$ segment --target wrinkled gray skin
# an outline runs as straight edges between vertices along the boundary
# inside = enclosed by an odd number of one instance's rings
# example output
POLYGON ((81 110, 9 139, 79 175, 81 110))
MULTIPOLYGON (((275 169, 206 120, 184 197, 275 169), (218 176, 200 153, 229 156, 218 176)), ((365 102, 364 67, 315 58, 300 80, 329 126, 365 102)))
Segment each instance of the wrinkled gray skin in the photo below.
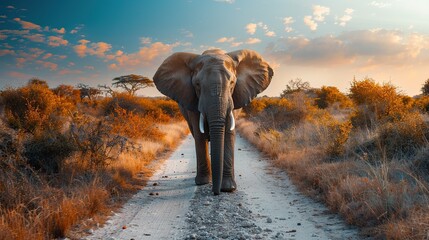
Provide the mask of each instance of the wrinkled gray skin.
POLYGON ((158 69, 153 78, 156 87, 162 93, 178 102, 182 113, 188 123, 191 132, 194 138, 197 156, 197 174, 195 181, 198 186, 209 183, 211 178, 213 186, 212 191, 217 196, 221 191, 232 192, 237 188, 234 176, 234 158, 235 126, 232 111, 245 106, 259 93, 267 88, 273 75, 273 71, 257 52, 249 50, 243 50, 227 53, 218 49, 205 51, 202 55, 181 52, 173 54, 164 61, 158 69), (212 141, 210 146, 211 162, 209 156, 208 141, 212 141))

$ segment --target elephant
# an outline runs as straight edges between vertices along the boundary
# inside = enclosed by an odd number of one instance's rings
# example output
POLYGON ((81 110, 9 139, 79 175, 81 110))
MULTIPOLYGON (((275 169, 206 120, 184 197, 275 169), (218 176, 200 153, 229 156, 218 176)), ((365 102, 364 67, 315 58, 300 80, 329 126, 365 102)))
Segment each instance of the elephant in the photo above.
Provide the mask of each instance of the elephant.
POLYGON ((234 192, 237 187, 234 174, 234 156, 235 128, 234 109, 239 109, 249 104, 251 100, 268 87, 273 76, 273 70, 265 60, 256 52, 252 50, 239 50, 227 53, 219 49, 212 49, 203 52, 201 55, 192 53, 182 52, 174 53, 163 61, 154 75, 153 80, 157 88, 161 93, 178 102, 179 108, 188 124, 190 131, 194 138, 197 162, 197 171, 195 181, 196 185, 203 185, 212 182, 212 191, 214 195, 218 195, 222 192, 234 192), (208 141, 210 141, 210 158, 208 148, 208 141))

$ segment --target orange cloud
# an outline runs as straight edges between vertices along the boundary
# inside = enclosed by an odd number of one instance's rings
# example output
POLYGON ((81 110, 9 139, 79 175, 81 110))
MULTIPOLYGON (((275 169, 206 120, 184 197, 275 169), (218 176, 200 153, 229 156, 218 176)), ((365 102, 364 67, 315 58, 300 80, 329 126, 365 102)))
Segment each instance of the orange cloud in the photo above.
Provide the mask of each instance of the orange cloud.
POLYGON ((26 59, 26 60, 30 60, 30 61, 35 59, 42 55, 44 52, 44 50, 37 48, 31 48, 26 51, 20 50, 19 49, 18 54, 19 56, 26 59))
POLYGON ((63 75, 77 74, 81 74, 83 72, 79 70, 77 70, 63 69, 59 71, 58 74, 63 75))
POLYGON ((40 34, 34 34, 32 35, 23 35, 23 37, 28 39, 34 42, 44 42, 45 40, 44 35, 40 34))
POLYGON ((165 44, 161 42, 155 42, 149 46, 140 48, 138 52, 130 54, 123 54, 115 58, 118 64, 110 65, 109 68, 114 69, 118 67, 122 67, 131 68, 138 66, 147 65, 145 66, 152 65, 154 60, 162 56, 164 56, 171 52, 173 48, 180 43, 170 44, 165 44))
POLYGON ((219 38, 216 42, 220 43, 231 42, 232 42, 236 39, 233 37, 228 38, 226 37, 221 37, 223 38, 219 38))
POLYGON ((52 31, 60 34, 64 34, 66 30, 65 29, 64 27, 60 29, 54 28, 53 27, 52 31))
POLYGON ((110 51, 111 47, 111 44, 110 44, 103 42, 92 43, 89 47, 88 44, 90 41, 83 39, 79 41, 79 45, 74 46, 75 51, 79 57, 84 57, 87 55, 96 55, 97 57, 104 58, 106 57, 106 52, 110 51))
POLYGON ((15 51, 14 50, 4 49, 0 49, 0 56, 9 55, 15 55, 15 51))
POLYGON ((246 44, 254 44, 259 43, 262 41, 260 39, 256 38, 248 38, 246 42, 246 44))
POLYGON ((14 18, 13 20, 17 22, 21 25, 23 29, 30 29, 41 30, 41 26, 27 21, 24 21, 19 18, 14 18))
POLYGON ((16 58, 16 63, 17 61, 16 65, 19 69, 20 68, 24 66, 24 64, 27 60, 24 58, 16 58))
POLYGON ((33 76, 24 73, 13 71, 11 72, 9 72, 7 73, 9 77, 11 77, 21 79, 29 79, 33 76))
POLYGON ((42 60, 37 60, 36 63, 41 65, 45 68, 50 69, 52 71, 53 71, 57 70, 58 64, 50 62, 40 61, 42 60))
POLYGON ((251 35, 255 34, 257 28, 257 24, 253 23, 250 23, 246 25, 246 29, 247 33, 249 33, 251 35))
POLYGON ((79 57, 85 57, 86 55, 87 43, 89 43, 89 41, 84 39, 77 41, 81 44, 74 46, 74 49, 76 53, 79 57))
POLYGON ((49 58, 54 55, 50 53, 48 53, 46 54, 41 58, 44 60, 49 58))
POLYGON ((366 68, 373 66, 390 65, 401 66, 425 64, 429 59, 429 35, 413 34, 408 34, 393 30, 365 30, 346 32, 337 36, 326 36, 310 39, 303 37, 296 37, 284 39, 280 39, 275 43, 270 44, 266 49, 266 53, 270 59, 290 65, 313 66, 323 66, 354 65, 366 68))
POLYGON ((48 45, 53 47, 57 47, 63 45, 65 46, 68 45, 68 41, 62 38, 64 37, 60 36, 62 37, 54 36, 49 36, 48 39, 48 45))

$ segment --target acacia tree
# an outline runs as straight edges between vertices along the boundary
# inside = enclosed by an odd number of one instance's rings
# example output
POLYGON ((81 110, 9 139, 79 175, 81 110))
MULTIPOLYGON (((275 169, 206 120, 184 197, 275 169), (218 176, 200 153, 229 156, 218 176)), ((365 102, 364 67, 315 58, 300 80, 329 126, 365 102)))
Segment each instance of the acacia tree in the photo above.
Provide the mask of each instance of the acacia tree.
POLYGON ((309 82, 305 81, 304 81, 300 78, 296 78, 295 80, 291 79, 287 85, 285 91, 284 89, 280 96, 281 98, 285 98, 287 96, 292 93, 297 92, 308 90, 310 89, 310 85, 309 82))
POLYGON ((429 79, 427 79, 423 85, 421 89, 423 95, 428 96, 429 96, 429 79))
POLYGON ((129 74, 131 75, 128 75, 117 77, 112 80, 113 81, 112 86, 116 87, 117 88, 122 88, 131 95, 134 96, 137 91, 148 87, 153 87, 155 86, 152 80, 146 77, 139 75, 133 74, 129 74))
POLYGON ((44 80, 39 78, 33 77, 35 78, 32 78, 29 80, 27 85, 29 86, 34 85, 36 85, 48 88, 49 87, 47 82, 44 80))
POLYGON ((85 97, 88 97, 89 100, 92 100, 92 98, 100 94, 102 92, 99 89, 91 87, 85 84, 84 84, 81 83, 76 86, 80 91, 80 97, 82 101, 85 97))

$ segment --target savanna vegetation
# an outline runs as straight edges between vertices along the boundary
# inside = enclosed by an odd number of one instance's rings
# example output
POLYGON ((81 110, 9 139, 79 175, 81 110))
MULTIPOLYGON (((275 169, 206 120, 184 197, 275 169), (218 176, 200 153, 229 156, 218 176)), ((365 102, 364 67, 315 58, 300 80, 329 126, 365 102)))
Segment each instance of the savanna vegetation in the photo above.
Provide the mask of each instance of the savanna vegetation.
POLYGON ((272 159, 274 164, 286 170, 297 185, 306 193, 325 202, 330 209, 341 214, 347 222, 362 227, 364 234, 383 239, 426 239, 429 231, 429 126, 428 112, 429 108, 429 79, 423 86, 422 95, 413 98, 403 94, 392 84, 381 84, 370 78, 360 80, 353 80, 347 94, 343 94, 336 87, 326 86, 319 89, 314 89, 300 79, 290 81, 280 98, 257 98, 244 108, 237 126, 240 133, 272 159))
POLYGON ((23 87, 2 89, 0 98, 0 239, 48 239, 70 236, 81 230, 103 221, 103 217, 121 202, 145 184, 145 180, 151 175, 153 167, 152 161, 175 147, 179 139, 187 134, 187 127, 180 115, 178 106, 174 101, 162 98, 146 98, 134 96, 135 92, 147 85, 152 86, 150 80, 145 78, 136 86, 131 82, 121 82, 117 87, 128 88, 132 90, 121 93, 111 88, 108 96, 102 97, 104 89, 96 88, 81 84, 76 87, 64 85, 51 89, 45 81, 38 79, 32 79, 23 87))

